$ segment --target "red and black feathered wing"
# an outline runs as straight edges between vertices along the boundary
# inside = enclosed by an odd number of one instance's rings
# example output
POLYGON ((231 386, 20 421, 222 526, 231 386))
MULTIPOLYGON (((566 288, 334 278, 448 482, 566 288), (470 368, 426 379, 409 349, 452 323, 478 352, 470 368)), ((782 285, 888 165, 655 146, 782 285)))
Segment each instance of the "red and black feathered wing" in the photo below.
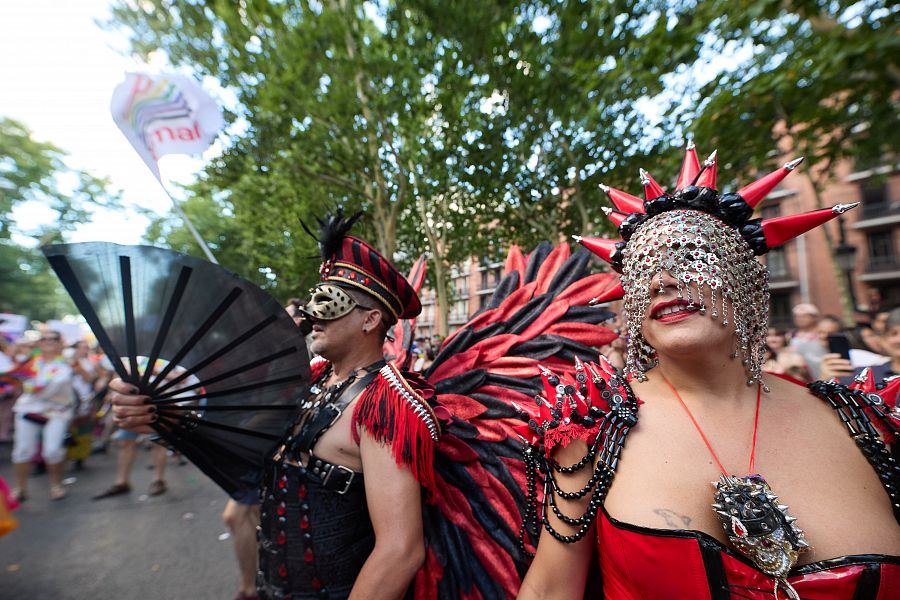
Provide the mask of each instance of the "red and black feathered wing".
POLYGON ((572 371, 575 356, 589 360, 597 357, 597 347, 610 343, 617 335, 600 324, 612 315, 603 309, 588 306, 589 300, 612 284, 614 274, 589 274, 589 253, 583 250, 571 255, 568 246, 542 243, 526 258, 514 247, 506 264, 506 273, 498 285, 488 307, 446 340, 425 377, 436 387, 438 404, 452 414, 436 447, 434 457, 437 497, 424 507, 424 522, 428 546, 426 561, 415 582, 416 599, 476 599, 514 598, 527 568, 527 559, 518 544, 525 498, 525 471, 522 456, 523 442, 513 428, 523 424, 521 407, 541 391, 538 363, 562 372, 572 371))

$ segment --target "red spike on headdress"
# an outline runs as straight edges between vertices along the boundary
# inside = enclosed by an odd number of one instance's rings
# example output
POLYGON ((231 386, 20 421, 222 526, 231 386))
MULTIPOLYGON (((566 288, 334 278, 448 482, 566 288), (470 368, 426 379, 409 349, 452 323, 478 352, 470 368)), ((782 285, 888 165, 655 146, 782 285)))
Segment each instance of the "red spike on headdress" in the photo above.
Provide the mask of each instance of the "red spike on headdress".
POLYGON ((700 171, 700 165, 695 146, 692 140, 689 140, 686 147, 686 151, 681 171, 675 188, 676 192, 692 184, 700 171))
POLYGON ((621 280, 617 279, 615 285, 589 301, 589 305, 593 306, 601 303, 610 302, 621 299, 625 294, 624 289, 622 286, 621 280))
POLYGON ((601 190, 605 192, 618 210, 625 213, 645 213, 643 202, 640 198, 608 186, 601 183, 599 186, 601 190))
POLYGON ((716 189, 717 167, 717 150, 714 150, 706 160, 704 161, 702 170, 697 178, 695 185, 699 187, 707 187, 712 189, 716 189))
POLYGON ((617 228, 623 222, 628 215, 622 212, 608 208, 609 207, 602 207, 602 209, 605 214, 614 224, 617 228))
POLYGON ((777 170, 735 192, 742 197, 749 206, 755 207, 791 172, 803 161, 803 156, 787 163, 777 170))
POLYGON ((650 173, 643 169, 639 170, 641 182, 644 187, 645 200, 650 201, 662 196, 665 195, 665 191, 653 178, 650 173))
POLYGON ((761 221, 761 226, 765 237, 766 245, 770 248, 775 248, 821 225, 847 211, 856 207, 859 203, 839 204, 829 208, 821 209, 799 214, 782 216, 761 221))
POLYGON ((575 235, 573 239, 594 254, 606 261, 611 264, 613 255, 616 251, 616 244, 623 240, 588 237, 584 237, 575 235))

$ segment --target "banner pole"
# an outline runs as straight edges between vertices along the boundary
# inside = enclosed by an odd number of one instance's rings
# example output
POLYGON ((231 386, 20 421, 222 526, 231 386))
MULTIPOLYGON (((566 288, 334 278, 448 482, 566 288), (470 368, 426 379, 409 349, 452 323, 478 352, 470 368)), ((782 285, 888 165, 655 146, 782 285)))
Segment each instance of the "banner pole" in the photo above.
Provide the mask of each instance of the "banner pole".
POLYGON ((162 188, 170 199, 175 210, 182 219, 210 262, 214 264, 219 264, 206 243, 201 236, 191 221, 181 207, 178 201, 163 183, 161 179, 158 179, 162 188))

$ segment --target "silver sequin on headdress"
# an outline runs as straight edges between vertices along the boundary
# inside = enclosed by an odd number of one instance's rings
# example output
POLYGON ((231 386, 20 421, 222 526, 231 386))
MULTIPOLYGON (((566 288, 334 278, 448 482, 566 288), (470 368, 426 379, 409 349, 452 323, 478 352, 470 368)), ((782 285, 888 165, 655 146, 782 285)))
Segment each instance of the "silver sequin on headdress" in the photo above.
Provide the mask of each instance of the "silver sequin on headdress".
POLYGON ((625 292, 624 302, 629 336, 625 370, 639 379, 645 379, 644 373, 656 365, 655 351, 643 337, 641 328, 653 295, 663 289, 662 272, 667 272, 677 280, 677 297, 687 299, 709 317, 720 321, 724 327, 733 322, 735 330, 735 346, 733 356, 740 356, 748 376, 748 383, 759 382, 764 356, 764 341, 767 330, 769 299, 767 269, 756 260, 750 247, 737 231, 710 214, 693 210, 672 210, 650 218, 638 228, 624 249, 623 257, 622 282, 625 292))

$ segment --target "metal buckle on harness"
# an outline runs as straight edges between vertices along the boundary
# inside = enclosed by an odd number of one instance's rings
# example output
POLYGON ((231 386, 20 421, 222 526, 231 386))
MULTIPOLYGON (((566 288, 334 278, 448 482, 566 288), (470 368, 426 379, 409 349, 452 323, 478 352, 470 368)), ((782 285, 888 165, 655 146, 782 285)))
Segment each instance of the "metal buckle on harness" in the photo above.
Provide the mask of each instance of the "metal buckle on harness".
POLYGON ((343 495, 347 493, 355 477, 356 472, 342 465, 337 464, 333 464, 321 482, 323 486, 327 486, 333 472, 337 469, 339 469, 348 474, 348 478, 342 490, 335 490, 339 495, 343 495))

